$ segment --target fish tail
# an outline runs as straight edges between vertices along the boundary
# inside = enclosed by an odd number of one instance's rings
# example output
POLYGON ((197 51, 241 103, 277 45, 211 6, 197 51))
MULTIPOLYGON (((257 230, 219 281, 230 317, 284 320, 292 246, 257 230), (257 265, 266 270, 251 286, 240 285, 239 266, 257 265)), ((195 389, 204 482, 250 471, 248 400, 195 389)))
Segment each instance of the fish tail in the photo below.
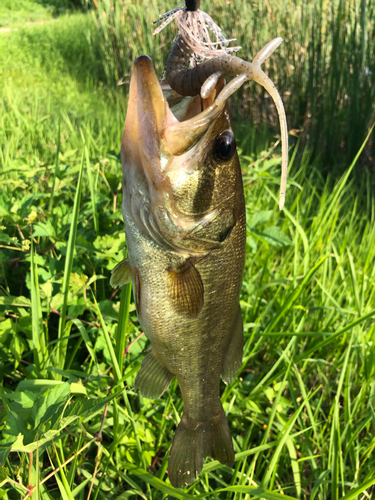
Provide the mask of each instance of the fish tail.
POLYGON ((181 487, 190 485, 196 480, 203 467, 205 457, 210 456, 225 464, 232 466, 234 462, 234 452, 232 440, 227 420, 222 407, 221 412, 209 421, 198 423, 193 423, 183 416, 175 435, 170 454, 168 469, 168 474, 171 484, 175 487, 181 487))

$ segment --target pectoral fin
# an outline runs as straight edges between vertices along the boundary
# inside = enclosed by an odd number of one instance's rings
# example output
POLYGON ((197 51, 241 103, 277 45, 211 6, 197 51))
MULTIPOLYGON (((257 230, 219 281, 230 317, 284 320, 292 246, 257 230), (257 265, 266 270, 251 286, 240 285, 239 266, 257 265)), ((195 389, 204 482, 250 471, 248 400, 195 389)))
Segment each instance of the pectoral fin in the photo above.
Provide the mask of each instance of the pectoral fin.
POLYGON ((241 313, 241 309, 239 307, 238 315, 234 331, 226 352, 223 363, 223 367, 222 378, 225 383, 228 384, 234 379, 242 363, 243 351, 243 322, 241 313))
POLYGON ((140 370, 135 380, 134 388, 137 390, 139 389, 143 397, 157 399, 163 394, 168 387, 174 375, 170 373, 168 369, 162 364, 151 348, 150 352, 145 357, 142 362, 140 370))
POLYGON ((186 260, 178 270, 171 268, 168 271, 168 294, 175 310, 181 314, 190 318, 196 318, 199 314, 203 306, 204 300, 204 287, 199 273, 190 260, 186 260))
POLYGON ((128 283, 132 280, 133 272, 128 260, 129 259, 125 259, 117 264, 111 273, 110 284, 114 288, 128 283))

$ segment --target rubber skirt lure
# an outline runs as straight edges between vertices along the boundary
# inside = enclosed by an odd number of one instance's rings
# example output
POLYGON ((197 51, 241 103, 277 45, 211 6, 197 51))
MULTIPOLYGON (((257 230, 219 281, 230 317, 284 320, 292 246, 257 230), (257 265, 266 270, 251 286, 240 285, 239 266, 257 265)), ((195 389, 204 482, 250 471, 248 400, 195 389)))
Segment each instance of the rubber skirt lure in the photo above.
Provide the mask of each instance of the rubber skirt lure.
POLYGON ((234 76, 232 80, 225 85, 217 100, 224 101, 247 81, 253 80, 262 85, 272 98, 278 112, 281 132, 282 152, 282 162, 279 206, 280 210, 284 208, 287 177, 288 155, 288 137, 287 122, 283 103, 279 93, 271 80, 262 70, 261 66, 281 44, 283 40, 280 36, 272 40, 259 51, 251 63, 231 54, 237 52, 242 47, 229 47, 229 43, 234 40, 227 40, 219 27, 208 14, 199 9, 200 0, 188 0, 184 7, 182 3, 175 9, 161 15, 159 20, 154 23, 163 23, 155 30, 154 34, 158 33, 176 18, 178 28, 178 32, 167 60, 164 77, 171 88, 181 96, 194 96, 201 95, 202 99, 206 99, 215 88, 219 81, 234 76), (211 39, 210 32, 215 39, 211 39))

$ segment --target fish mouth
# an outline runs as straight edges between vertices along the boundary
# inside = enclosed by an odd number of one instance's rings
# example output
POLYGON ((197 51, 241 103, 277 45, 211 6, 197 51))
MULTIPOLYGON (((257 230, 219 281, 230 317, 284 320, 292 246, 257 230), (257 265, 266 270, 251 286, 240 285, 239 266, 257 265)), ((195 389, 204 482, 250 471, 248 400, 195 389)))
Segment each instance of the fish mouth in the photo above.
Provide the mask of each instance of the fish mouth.
POLYGON ((224 84, 219 84, 212 94, 205 99, 198 97, 192 99, 180 98, 184 101, 182 105, 185 111, 181 114, 181 101, 180 104, 180 113, 175 115, 171 109, 169 103, 173 104, 175 96, 170 97, 173 91, 161 85, 156 75, 151 59, 147 55, 142 55, 135 60, 130 89, 129 104, 132 109, 130 116, 127 120, 131 120, 134 128, 135 122, 137 122, 140 137, 147 137, 147 141, 142 141, 149 153, 148 156, 155 155, 159 157, 162 153, 166 155, 179 156, 185 153, 195 145, 222 111, 228 96, 219 102, 215 102, 215 97, 224 84), (164 151, 160 152, 160 144, 163 140, 164 151))
POLYGON ((135 60, 132 78, 136 87, 136 93, 130 97, 136 100, 136 116, 130 116, 131 119, 135 118, 139 121, 140 132, 145 132, 156 136, 159 140, 163 137, 164 129, 170 125, 176 122, 163 95, 161 87, 156 75, 151 59, 147 55, 142 55, 135 60))
MULTIPOLYGON (((206 253, 217 243, 208 243, 195 250, 187 249, 187 241, 190 235, 210 224, 214 218, 218 216, 218 210, 202 214, 192 214, 181 211, 177 204, 168 172, 170 168, 177 168, 182 154, 196 155, 198 150, 192 147, 200 140, 223 110, 225 102, 218 106, 211 104, 204 110, 186 120, 180 122, 173 114, 156 75, 150 58, 144 55, 136 58, 130 84, 128 108, 122 139, 121 153, 123 168, 123 207, 124 217, 131 219, 141 232, 147 235, 160 246, 179 253, 206 253)), ((197 146, 199 150, 204 144, 204 140, 197 146)))
POLYGON ((149 190, 154 191, 154 198, 158 198, 158 193, 169 191, 168 180, 163 173, 176 157, 180 156, 187 152, 200 140, 223 110, 227 99, 220 98, 223 92, 215 99, 216 91, 208 99, 194 98, 188 107, 183 121, 179 121, 171 110, 168 101, 161 85, 158 80, 151 60, 147 55, 141 55, 135 61, 130 84, 128 110, 122 140, 122 151, 123 163, 127 163, 128 174, 135 173, 146 178, 149 190))

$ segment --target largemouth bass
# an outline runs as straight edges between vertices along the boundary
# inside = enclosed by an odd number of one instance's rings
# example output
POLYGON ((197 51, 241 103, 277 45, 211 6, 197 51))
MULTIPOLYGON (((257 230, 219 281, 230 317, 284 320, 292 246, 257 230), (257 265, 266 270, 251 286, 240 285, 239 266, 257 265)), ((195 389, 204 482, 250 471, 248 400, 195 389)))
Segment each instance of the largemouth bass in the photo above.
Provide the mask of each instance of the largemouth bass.
POLYGON ((225 101, 243 82, 257 76, 256 72, 236 77, 227 86, 218 78, 205 99, 200 95, 182 97, 167 84, 160 86, 150 59, 141 55, 135 62, 130 85, 129 102, 122 140, 123 190, 123 213, 129 257, 113 270, 111 282, 114 286, 132 281, 137 314, 141 325, 150 341, 150 347, 135 381, 135 386, 145 398, 160 398, 175 375, 182 392, 184 404, 183 416, 177 428, 170 454, 168 470, 170 482, 177 487, 191 484, 201 471, 206 455, 232 466, 234 461, 234 451, 228 423, 220 400, 220 377, 226 384, 233 380, 242 363, 243 345, 243 327, 239 299, 244 265, 246 232, 245 205, 241 172, 235 141, 225 101))
POLYGON ((141 55, 135 62, 130 87, 129 103, 122 141, 123 183, 123 212, 129 258, 114 270, 112 284, 132 278, 138 318, 151 344, 134 384, 144 397, 157 398, 167 389, 173 377, 177 378, 184 399, 184 411, 171 449, 168 472, 173 486, 192 484, 202 468, 205 456, 209 455, 229 465, 233 465, 234 453, 230 432, 220 399, 220 375, 227 383, 233 379, 241 364, 243 345, 243 330, 239 299, 245 256, 245 208, 241 172, 234 138, 225 104, 210 107, 209 100, 203 101, 203 113, 200 98, 187 98, 174 109, 179 118, 192 117, 179 122, 170 110, 149 58, 141 55))

